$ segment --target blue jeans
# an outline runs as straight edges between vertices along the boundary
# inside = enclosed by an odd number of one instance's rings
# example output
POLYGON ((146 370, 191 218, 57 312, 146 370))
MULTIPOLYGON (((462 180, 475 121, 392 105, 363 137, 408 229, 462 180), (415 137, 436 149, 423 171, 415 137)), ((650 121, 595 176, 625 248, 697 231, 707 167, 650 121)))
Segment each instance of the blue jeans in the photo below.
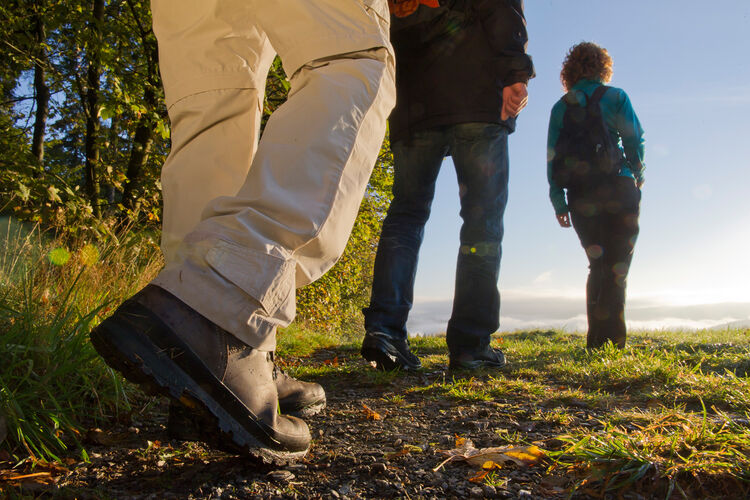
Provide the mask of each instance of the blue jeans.
POLYGON ((452 315, 446 330, 448 347, 451 353, 484 346, 499 326, 500 295, 497 287, 503 232, 503 216, 507 202, 508 172, 509 167, 507 141, 509 129, 502 125, 486 123, 465 123, 413 133, 408 140, 393 143, 394 167, 393 199, 384 222, 376 257, 370 306, 364 309, 366 330, 386 333, 397 339, 407 338, 406 323, 413 301, 413 291, 419 252, 434 195, 436 181, 444 156, 452 156, 458 180, 462 220, 452 315))

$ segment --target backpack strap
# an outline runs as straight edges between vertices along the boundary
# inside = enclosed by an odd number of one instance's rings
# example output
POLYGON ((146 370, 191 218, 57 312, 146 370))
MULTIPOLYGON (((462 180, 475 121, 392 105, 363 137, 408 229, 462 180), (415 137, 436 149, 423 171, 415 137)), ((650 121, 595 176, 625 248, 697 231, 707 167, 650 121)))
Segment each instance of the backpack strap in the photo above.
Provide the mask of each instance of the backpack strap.
POLYGON ((587 105, 597 105, 600 101, 604 94, 610 87, 605 85, 601 85, 596 88, 588 102, 587 105))
POLYGON ((578 106, 579 104, 576 94, 579 91, 575 90, 572 89, 567 92, 563 98, 567 105, 570 106, 578 106))

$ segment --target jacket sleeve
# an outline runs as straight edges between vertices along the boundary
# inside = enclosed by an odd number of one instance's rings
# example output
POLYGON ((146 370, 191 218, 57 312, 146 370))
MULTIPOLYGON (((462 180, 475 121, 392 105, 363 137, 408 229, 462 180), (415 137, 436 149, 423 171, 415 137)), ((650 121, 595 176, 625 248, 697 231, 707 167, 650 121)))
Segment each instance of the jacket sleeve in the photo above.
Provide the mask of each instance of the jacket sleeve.
POLYGON ((534 69, 531 57, 525 53, 528 40, 526 25, 523 9, 523 0, 475 0, 475 14, 479 16, 480 21, 492 51, 496 54, 499 67, 496 70, 504 86, 519 82, 526 82, 535 76, 534 69))
POLYGON ((644 159, 645 152, 644 139, 644 132, 627 95, 624 91, 621 91, 619 96, 618 111, 616 117, 616 125, 622 141, 623 148, 628 165, 636 180, 643 181, 645 168, 644 159))
POLYGON ((552 165, 555 154, 555 147, 560 134, 565 108, 564 101, 560 100, 553 106, 550 117, 547 142, 547 175, 549 187, 549 198, 557 215, 568 213, 569 209, 566 200, 566 195, 564 189, 558 186, 553 178, 553 172, 552 165))

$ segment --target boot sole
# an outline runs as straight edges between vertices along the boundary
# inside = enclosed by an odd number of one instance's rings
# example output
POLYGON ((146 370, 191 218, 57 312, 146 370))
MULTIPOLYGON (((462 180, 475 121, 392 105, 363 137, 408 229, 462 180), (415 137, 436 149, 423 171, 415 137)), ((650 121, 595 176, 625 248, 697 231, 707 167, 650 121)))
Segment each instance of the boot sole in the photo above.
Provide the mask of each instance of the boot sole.
MULTIPOLYGON (((211 419, 211 415, 197 410, 194 406, 181 404, 176 406, 170 405, 168 412, 167 433, 170 439, 186 441, 202 441, 206 442, 212 436, 205 436, 199 429, 216 427, 216 419, 211 419)), ((303 418, 311 417, 324 409, 326 405, 326 401, 311 404, 303 408, 289 409, 285 409, 280 403, 280 410, 282 414, 303 418)), ((207 443, 219 449, 224 449, 225 445, 215 441, 207 443)))
POLYGON ((324 398, 324 400, 313 403, 303 407, 291 408, 284 408, 280 402, 280 410, 282 414, 286 414, 300 418, 305 418, 310 417, 315 415, 321 411, 326 407, 327 402, 324 398))
MULTIPOLYGON (((92 344, 108 365, 120 372, 127 380, 142 386, 150 393, 164 395, 193 410, 200 420, 200 424, 207 430, 202 438, 219 449, 252 457, 264 463, 283 465, 304 457, 310 447, 303 450, 286 450, 264 430, 264 424, 254 417, 242 403, 237 400, 228 388, 224 387, 192 353, 178 338, 159 343, 177 347, 158 346, 147 336, 123 321, 110 317, 93 330, 90 335, 92 344), (189 366, 193 377, 188 376, 183 366, 189 366), (250 419, 251 429, 241 422, 250 419)), ((152 329, 150 333, 163 336, 167 331, 166 327, 152 329)), ((159 320, 151 316, 152 321, 159 320)))
POLYGON ((416 371, 422 367, 421 362, 417 365, 411 364, 403 357, 399 351, 387 342, 381 339, 372 337, 366 337, 361 348, 361 354, 367 361, 376 363, 376 369, 383 371, 391 371, 399 369, 410 371, 416 371))

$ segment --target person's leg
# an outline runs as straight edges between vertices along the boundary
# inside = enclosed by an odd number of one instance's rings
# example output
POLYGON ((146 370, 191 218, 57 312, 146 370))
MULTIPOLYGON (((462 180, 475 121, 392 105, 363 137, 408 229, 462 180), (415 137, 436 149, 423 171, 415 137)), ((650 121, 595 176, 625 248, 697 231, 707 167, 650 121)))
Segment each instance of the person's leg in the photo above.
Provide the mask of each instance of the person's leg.
POLYGON ((470 368, 484 364, 503 364, 504 360, 492 356, 484 362, 473 353, 489 351, 490 335, 499 328, 500 297, 497 285, 499 273, 503 232, 503 218, 508 196, 509 161, 508 156, 508 129, 498 124, 468 123, 453 126, 451 151, 457 175, 463 223, 460 234, 460 247, 457 260, 455 292, 452 315, 447 328, 447 343, 454 365, 465 365, 470 368))
MULTIPOLYGON (((247 171, 257 137, 261 89, 273 54, 266 36, 250 18, 238 23, 233 16, 231 1, 207 0, 154 0, 152 8, 167 101, 173 121, 173 151, 165 171, 167 218, 165 244, 167 266, 172 265, 175 239, 198 221, 200 211, 211 198, 228 191, 235 192, 247 171)), ((123 304, 91 332, 92 343, 105 360, 131 380, 171 397, 173 402, 190 408, 206 441, 267 460, 276 461, 292 459, 305 454, 310 442, 309 430, 304 422, 278 414, 278 393, 271 353, 254 350, 162 288, 150 285, 123 304)))
POLYGON ((381 1, 374 2, 375 10, 359 0, 290 0, 282 7, 274 3, 246 2, 238 15, 256 15, 291 76, 292 89, 288 101, 275 112, 268 122, 246 180, 236 196, 218 198, 211 203, 203 221, 183 241, 176 264, 164 270, 153 282, 174 294, 195 309, 254 348, 273 350, 276 327, 288 324, 294 318, 294 288, 313 281, 333 265, 343 251, 383 137, 386 117, 394 102, 392 50, 387 39, 387 6, 381 1), (219 297, 223 300, 205 301, 204 296, 219 297))
POLYGON ((255 152, 259 132, 260 114, 257 101, 261 89, 221 89, 199 93, 183 98, 169 109, 171 125, 172 148, 161 172, 163 207, 163 217, 161 247, 167 267, 175 260, 177 248, 182 240, 201 220, 201 214, 210 201, 218 197, 234 195, 243 183, 255 152))
POLYGON ((161 72, 171 125, 171 151, 161 171, 163 216, 161 248, 168 266, 175 259, 177 246, 201 219, 201 214, 210 201, 220 196, 234 196, 245 179, 257 147, 266 76, 275 55, 267 36, 254 25, 235 16, 229 3, 189 0, 182 3, 183 9, 177 10, 173 1, 157 0, 152 3, 154 26, 159 46, 161 72))
MULTIPOLYGON (((272 43, 284 56, 294 89, 288 103, 273 115, 239 196, 215 200, 202 223, 182 243, 176 257, 154 282, 129 300, 91 333, 92 343, 107 362, 134 381, 160 391, 198 410, 223 444, 267 460, 289 460, 305 453, 311 439, 307 427, 302 421, 277 414, 278 397, 273 375, 272 351, 275 346, 275 325, 287 323, 293 315, 293 283, 315 278, 334 262, 343 248, 385 128, 385 119, 393 103, 393 59, 387 36, 387 7, 384 1, 289 0, 281 7, 274 3, 195 0, 186 5, 185 1, 154 0, 167 32, 195 51, 214 52, 227 45, 254 43, 226 26, 258 26, 260 31, 273 30, 272 43), (207 11, 192 22, 185 22, 184 12, 199 11, 207 4, 207 11)), ((189 87, 193 82, 186 78, 182 84, 189 87)), ((198 80, 206 76, 198 70, 198 80)))
POLYGON ((602 205, 603 215, 602 234, 603 247, 601 288, 595 312, 602 322, 601 343, 609 341, 621 348, 625 346, 626 337, 625 307, 627 278, 639 229, 638 223, 640 194, 632 179, 624 177, 618 177, 613 188, 613 195, 602 205))
MULTIPOLYGON (((201 221, 201 215, 210 201, 221 196, 233 196, 244 182, 256 151, 259 137, 266 76, 276 54, 266 34, 254 26, 238 22, 231 12, 222 10, 210 2, 203 2, 176 17, 161 11, 168 8, 169 2, 155 2, 154 11, 161 55, 161 68, 171 125, 171 151, 161 171, 163 214, 161 249, 168 267, 173 263, 179 243, 201 221), (198 18, 210 19, 206 12, 215 12, 218 18, 207 31, 232 33, 233 43, 219 42, 211 51, 195 50, 192 44, 174 36, 174 31, 186 23, 194 24, 198 18), (237 37, 245 38, 245 43, 237 43, 237 37), (186 87, 185 81, 193 83, 186 87)), ((320 385, 296 380, 275 368, 280 411, 284 414, 307 416, 322 409, 326 403, 325 392, 320 385)), ((184 413, 182 405, 174 403, 170 406, 168 432, 177 438, 199 435, 200 431, 187 425, 193 417, 184 413)))
POLYGON ((372 292, 369 306, 363 310, 367 335, 363 343, 362 355, 367 359, 376 362, 379 369, 408 368, 415 369, 419 367, 418 358, 408 355, 406 324, 413 300, 413 291, 419 252, 434 195, 435 184, 440 167, 448 150, 444 129, 433 129, 414 133, 408 140, 393 143, 394 170, 393 197, 384 221, 374 264, 372 292))
POLYGON ((594 348, 604 344, 606 336, 606 326, 600 304, 602 284, 606 274, 603 257, 603 238, 602 233, 603 221, 601 211, 601 204, 589 197, 577 196, 569 194, 568 198, 570 209, 571 222, 577 234, 589 262, 589 271, 586 287, 586 306, 588 323, 587 342, 587 348, 594 348))

